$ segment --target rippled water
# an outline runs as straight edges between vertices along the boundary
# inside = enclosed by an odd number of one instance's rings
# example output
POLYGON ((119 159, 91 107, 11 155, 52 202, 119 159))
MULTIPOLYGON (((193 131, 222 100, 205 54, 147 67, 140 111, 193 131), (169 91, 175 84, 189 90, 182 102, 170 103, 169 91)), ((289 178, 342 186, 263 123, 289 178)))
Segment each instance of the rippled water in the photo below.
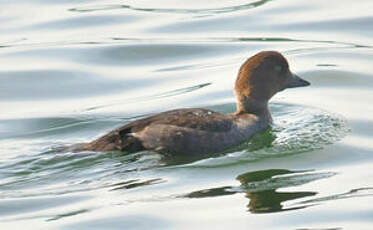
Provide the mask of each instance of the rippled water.
POLYGON ((372 167, 373 137, 373 71, 371 63, 373 59, 373 2, 368 0, 354 1, 257 0, 251 1, 143 1, 1 0, 0 14, 0 229, 28 228, 37 229, 306 229, 371 229, 373 192, 372 167), (204 107, 227 113, 234 110, 233 85, 239 64, 259 50, 279 50, 288 58, 292 70, 312 83, 311 87, 287 90, 275 96, 270 106, 275 122, 274 127, 232 151, 203 159, 167 158, 146 151, 132 154, 118 153, 63 153, 56 151, 58 147, 91 140, 120 125, 148 114, 181 107, 204 107))

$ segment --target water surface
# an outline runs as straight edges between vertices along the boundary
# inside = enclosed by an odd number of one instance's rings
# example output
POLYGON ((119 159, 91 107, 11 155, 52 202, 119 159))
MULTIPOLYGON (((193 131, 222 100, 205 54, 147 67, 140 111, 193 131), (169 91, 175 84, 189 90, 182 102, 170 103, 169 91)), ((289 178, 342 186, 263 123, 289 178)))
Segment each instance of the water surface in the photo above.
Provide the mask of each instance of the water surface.
POLYGON ((303 0, 205 1, 92 1, 2 0, 0 11, 0 140, 0 229, 13 229, 30 226, 34 229, 189 229, 371 229, 373 192, 372 169, 373 101, 373 71, 371 67, 373 39, 373 1, 307 1, 303 0), (269 105, 275 121, 273 129, 244 144, 238 150, 201 159, 166 158, 146 151, 132 154, 118 153, 63 153, 56 151, 58 147, 91 140, 120 125, 153 113, 180 107, 204 107, 227 113, 234 110, 233 84, 240 64, 259 50, 279 50, 288 58, 292 70, 312 83, 310 87, 287 90, 275 96, 269 105))

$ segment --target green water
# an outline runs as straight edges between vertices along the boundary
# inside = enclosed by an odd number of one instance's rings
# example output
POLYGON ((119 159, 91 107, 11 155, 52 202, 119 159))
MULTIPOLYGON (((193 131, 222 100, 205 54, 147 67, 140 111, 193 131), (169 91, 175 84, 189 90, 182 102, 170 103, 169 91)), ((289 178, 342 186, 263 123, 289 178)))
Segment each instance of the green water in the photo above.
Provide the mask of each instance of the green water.
POLYGON ((0 0, 0 229, 7 229, 299 229, 315 230, 348 229, 372 229, 373 219, 373 105, 373 38, 373 2, 369 0, 353 1, 264 0, 260 1, 180 1, 162 0, 146 1, 0 0), (59 153, 58 147, 91 140, 120 125, 155 112, 184 107, 204 107, 227 113, 234 110, 233 84, 240 64, 259 50, 279 50, 286 56, 293 71, 312 83, 310 87, 287 90, 275 96, 270 105, 275 123, 272 129, 230 152, 202 159, 168 158, 147 151, 131 154, 118 153, 59 153))

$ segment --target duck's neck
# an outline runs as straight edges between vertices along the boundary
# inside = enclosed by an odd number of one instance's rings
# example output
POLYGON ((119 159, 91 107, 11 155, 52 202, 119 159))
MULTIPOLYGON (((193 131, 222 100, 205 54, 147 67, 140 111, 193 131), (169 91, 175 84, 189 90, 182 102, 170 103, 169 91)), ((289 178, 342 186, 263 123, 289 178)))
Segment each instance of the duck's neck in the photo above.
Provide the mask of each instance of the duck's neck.
POLYGON ((272 118, 270 112, 268 108, 268 101, 261 101, 250 98, 243 97, 237 99, 237 108, 235 114, 239 115, 240 114, 253 114, 266 121, 270 124, 272 122, 272 118))

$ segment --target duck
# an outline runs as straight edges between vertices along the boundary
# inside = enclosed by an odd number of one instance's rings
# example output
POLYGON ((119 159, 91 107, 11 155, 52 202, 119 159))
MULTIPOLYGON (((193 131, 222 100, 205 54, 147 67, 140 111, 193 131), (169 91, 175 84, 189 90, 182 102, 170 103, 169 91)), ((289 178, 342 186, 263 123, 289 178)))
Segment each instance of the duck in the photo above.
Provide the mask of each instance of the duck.
POLYGON ((230 114, 224 114, 204 108, 185 108, 166 111, 130 122, 90 142, 75 145, 69 150, 76 151, 91 151, 100 152, 115 151, 136 152, 146 150, 168 155, 198 156, 207 154, 220 153, 250 140, 255 134, 265 131, 272 123, 272 117, 268 107, 269 100, 277 93, 289 88, 303 87, 311 84, 290 71, 288 61, 279 51, 261 51, 246 60, 239 69, 234 88, 236 99, 236 111, 230 114))

